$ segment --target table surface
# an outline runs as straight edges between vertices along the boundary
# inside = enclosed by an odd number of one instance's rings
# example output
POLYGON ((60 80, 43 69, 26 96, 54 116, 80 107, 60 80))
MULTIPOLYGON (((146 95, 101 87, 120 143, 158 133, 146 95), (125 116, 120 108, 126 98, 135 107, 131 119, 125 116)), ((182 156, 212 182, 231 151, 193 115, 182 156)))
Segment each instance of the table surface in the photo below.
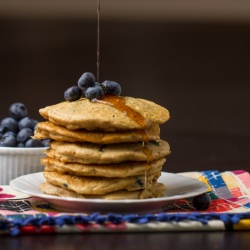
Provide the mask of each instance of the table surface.
POLYGON ((156 249, 158 250, 171 248, 176 250, 181 249, 201 249, 205 250, 220 249, 234 250, 247 249, 249 248, 250 242, 249 232, 243 231, 238 232, 196 232, 146 233, 114 233, 92 234, 79 234, 71 235, 67 234, 63 235, 25 235, 18 237, 5 236, 0 239, 1 245, 1 249, 22 250, 26 250, 31 248, 34 250, 46 249, 47 250, 61 250, 82 249, 86 250, 105 249, 109 250, 112 249, 134 249, 132 250, 141 249, 145 250, 149 249, 152 250, 156 249))

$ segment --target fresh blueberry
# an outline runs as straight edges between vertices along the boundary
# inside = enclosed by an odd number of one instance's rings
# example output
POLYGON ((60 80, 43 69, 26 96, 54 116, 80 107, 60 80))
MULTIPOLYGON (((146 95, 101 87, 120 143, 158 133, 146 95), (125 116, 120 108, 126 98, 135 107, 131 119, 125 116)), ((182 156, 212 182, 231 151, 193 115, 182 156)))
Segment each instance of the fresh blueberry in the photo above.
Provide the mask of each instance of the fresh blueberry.
POLYGON ((29 117, 25 117, 21 119, 18 124, 19 130, 23 129, 24 128, 29 128, 33 130, 34 130, 34 129, 36 126, 38 122, 38 121, 29 117))
POLYGON ((210 194, 205 193, 198 196, 195 196, 193 199, 193 205, 195 209, 200 210, 204 210, 208 209, 211 203, 211 199, 209 195, 210 194))
POLYGON ((17 142, 19 142, 24 143, 34 135, 34 133, 32 129, 28 128, 25 128, 21 129, 17 134, 17 138, 16 136, 17 142))
POLYGON ((26 107, 23 103, 17 102, 15 103, 13 103, 9 108, 9 112, 10 116, 17 120, 21 120, 19 119, 26 117, 28 115, 28 111, 26 107))
POLYGON ((12 131, 8 131, 3 134, 5 135, 7 136, 8 135, 16 136, 16 133, 12 131))
POLYGON ((105 95, 103 88, 97 83, 96 83, 94 87, 91 87, 87 88, 86 92, 85 90, 85 94, 86 98, 90 99, 89 100, 101 98, 105 95))
POLYGON ((75 101, 81 98, 82 94, 82 90, 78 87, 77 86, 73 86, 69 88, 64 92, 64 96, 65 100, 70 102, 75 101))
POLYGON ((120 84, 114 81, 111 81, 107 80, 103 82, 102 85, 104 88, 105 94, 110 95, 114 95, 119 96, 121 93, 121 88, 120 84))
POLYGON ((25 144, 21 142, 17 142, 17 145, 15 146, 20 147, 25 147, 25 144))
POLYGON ((18 130, 18 120, 17 122, 14 118, 10 117, 5 117, 7 118, 2 119, 1 124, 1 126, 5 132, 7 131, 11 131, 16 133, 18 130))
POLYGON ((50 140, 48 137, 47 139, 43 139, 42 142, 43 146, 45 147, 49 147, 50 141, 50 140))
MULTIPOLYGON (((5 128, 0 125, 0 132, 1 134, 4 134, 5 129, 4 129, 5 128)), ((1 124, 1 123, 0 123, 1 124)))
POLYGON ((35 131, 37 128, 38 122, 37 122, 33 129, 35 131))
POLYGON ((88 72, 86 72, 84 73, 83 74, 78 81, 78 87, 83 90, 81 91, 85 91, 90 87, 94 87, 95 83, 95 77, 92 73, 88 72))
POLYGON ((44 147, 42 141, 40 140, 35 139, 31 138, 29 139, 25 142, 25 147, 44 147))
POLYGON ((0 146, 7 147, 44 147, 44 144, 49 145, 41 140, 36 140, 31 137, 34 135, 34 130, 38 123, 38 121, 29 117, 28 118, 28 113, 27 109, 25 105, 19 102, 14 102, 9 108, 9 112, 10 116, 0 120, 0 146))
POLYGON ((16 137, 12 135, 3 135, 3 136, 0 141, 0 146, 5 147, 16 147, 17 144, 16 137))

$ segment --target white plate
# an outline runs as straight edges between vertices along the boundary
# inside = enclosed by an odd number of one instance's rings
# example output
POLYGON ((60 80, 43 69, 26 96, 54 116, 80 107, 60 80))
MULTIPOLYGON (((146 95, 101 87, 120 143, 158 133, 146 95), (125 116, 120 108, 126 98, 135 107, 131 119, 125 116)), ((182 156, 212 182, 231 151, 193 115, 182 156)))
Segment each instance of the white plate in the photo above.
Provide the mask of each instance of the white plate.
POLYGON ((164 197, 160 198, 155 198, 136 200, 113 200, 91 199, 86 199, 62 197, 53 196, 44 194, 39 188, 39 186, 44 180, 43 174, 41 173, 35 173, 18 177, 10 182, 11 187, 16 190, 33 196, 42 198, 48 202, 53 207, 58 210, 70 212, 81 212, 90 213, 94 212, 107 213, 111 212, 122 213, 145 213, 158 212, 163 210, 170 204, 177 200, 184 198, 188 198, 196 196, 206 192, 208 186, 204 183, 192 178, 176 174, 163 172, 158 180, 160 182, 167 186, 167 190, 164 197))

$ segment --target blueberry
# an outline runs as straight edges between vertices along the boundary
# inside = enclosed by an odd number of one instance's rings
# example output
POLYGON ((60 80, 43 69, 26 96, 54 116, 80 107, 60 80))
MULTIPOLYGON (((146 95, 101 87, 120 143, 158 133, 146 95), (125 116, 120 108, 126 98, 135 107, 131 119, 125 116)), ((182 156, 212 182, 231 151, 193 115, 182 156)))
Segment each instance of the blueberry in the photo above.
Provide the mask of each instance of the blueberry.
POLYGON ((94 87, 91 87, 87 88, 87 90, 85 92, 86 99, 87 98, 90 100, 97 98, 96 99, 103 97, 105 94, 103 89, 97 82, 94 87))
POLYGON ((33 130, 34 130, 34 129, 36 126, 38 122, 38 121, 29 117, 24 117, 26 118, 22 118, 19 122, 18 124, 19 130, 20 130, 24 128, 29 128, 33 130))
POLYGON ((19 142, 24 143, 34 135, 34 133, 32 129, 28 128, 24 128, 22 129, 18 132, 16 138, 18 143, 19 142))
POLYGON ((0 133, 3 134, 4 134, 5 129, 3 129, 5 128, 0 125, 0 133))
POLYGON ((5 135, 11 135, 16 136, 16 133, 12 131, 8 131, 3 134, 5 135))
POLYGON ((38 140, 31 138, 29 139, 25 142, 25 147, 44 147, 42 141, 40 140, 38 140))
POLYGON ((211 203, 211 199, 209 195, 210 194, 205 193, 203 194, 202 194, 193 198, 193 207, 194 205, 195 209, 200 210, 204 210, 208 209, 211 203))
POLYGON ((0 147, 44 147, 44 144, 48 144, 40 140, 36 140, 31 137, 34 135, 34 130, 38 123, 38 121, 29 117, 28 118, 28 113, 27 109, 25 105, 19 102, 14 102, 9 108, 9 112, 10 116, 0 120, 0 147))
POLYGON ((42 142, 43 146, 45 147, 49 147, 50 141, 50 140, 48 137, 47 139, 43 139, 42 142))
POLYGON ((95 77, 92 73, 88 72, 86 72, 84 73, 83 74, 78 81, 78 87, 83 90, 81 91, 85 91, 90 87, 94 87, 95 83, 95 77))
POLYGON ((18 130, 18 120, 17 122, 14 118, 10 117, 5 117, 7 118, 2 119, 1 124, 1 126, 5 132, 8 131, 17 132, 18 130))
POLYGON ((26 117, 28 115, 28 111, 26 107, 23 103, 17 102, 15 103, 13 103, 9 108, 9 112, 10 116, 17 120, 21 120, 19 119, 26 117))
POLYGON ((77 86, 73 86, 69 88, 64 92, 64 96, 65 100, 70 102, 75 101, 81 98, 82 94, 82 90, 78 87, 77 86))
POLYGON ((20 147, 25 147, 25 144, 21 142, 17 142, 17 145, 15 146, 20 147))
POLYGON ((16 137, 12 135, 3 135, 3 136, 0 141, 0 146, 5 147, 16 147, 17 144, 16 137))
POLYGON ((111 81, 107 80, 103 82, 102 85, 104 88, 105 94, 110 95, 114 95, 119 96, 121 93, 121 88, 120 84, 114 81, 111 81))

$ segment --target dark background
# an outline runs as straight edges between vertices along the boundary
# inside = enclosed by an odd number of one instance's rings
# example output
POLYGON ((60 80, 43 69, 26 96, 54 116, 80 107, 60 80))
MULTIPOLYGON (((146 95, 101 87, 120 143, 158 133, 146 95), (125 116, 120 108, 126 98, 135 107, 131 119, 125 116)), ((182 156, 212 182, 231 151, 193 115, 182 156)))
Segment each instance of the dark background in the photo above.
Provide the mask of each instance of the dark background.
MULTIPOLYGON (((134 96, 151 100, 166 107, 171 112, 171 119, 161 127, 162 138, 170 143, 173 152, 168 158, 165 169, 170 172, 191 171, 209 169, 227 170, 240 169, 249 170, 250 162, 250 97, 250 22, 246 21, 221 20, 210 21, 202 20, 198 21, 188 20, 107 20, 101 21, 101 53, 100 82, 107 79, 119 82, 122 87, 122 95, 134 96)), ((31 117, 42 120, 38 113, 39 108, 62 101, 64 90, 70 86, 75 85, 83 72, 88 71, 96 73, 96 19, 86 19, 28 17, 0 16, 0 99, 1 103, 0 116, 2 118, 8 115, 8 107, 13 102, 20 101, 27 105, 31 117)))

